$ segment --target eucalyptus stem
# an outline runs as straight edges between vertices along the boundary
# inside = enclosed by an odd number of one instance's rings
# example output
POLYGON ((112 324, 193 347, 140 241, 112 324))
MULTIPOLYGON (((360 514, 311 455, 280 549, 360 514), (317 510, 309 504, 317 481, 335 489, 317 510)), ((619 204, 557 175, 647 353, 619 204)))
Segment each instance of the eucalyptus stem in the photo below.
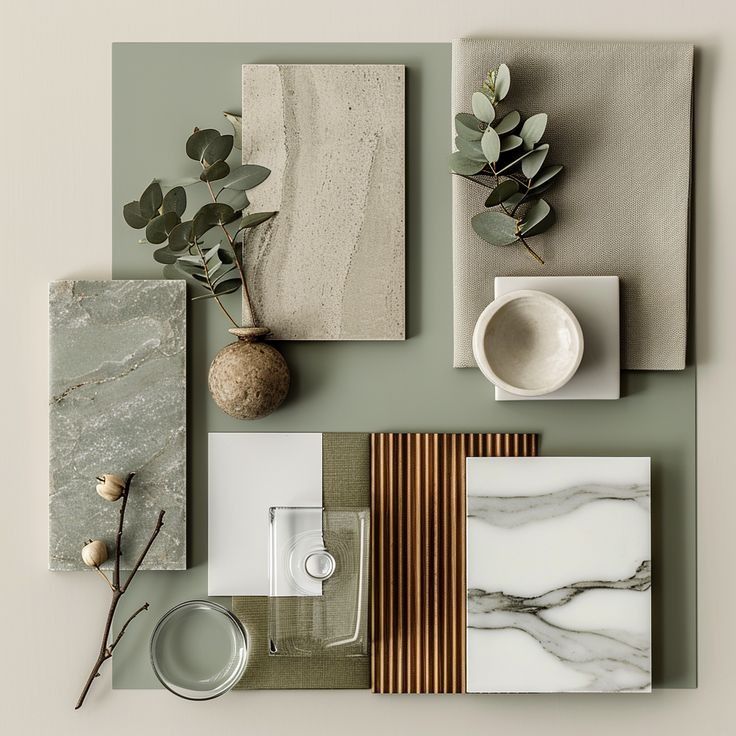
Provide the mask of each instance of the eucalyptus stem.
POLYGON ((511 71, 504 63, 490 70, 479 91, 474 92, 471 99, 472 113, 460 112, 455 115, 455 149, 450 158, 450 169, 452 173, 491 190, 485 201, 486 211, 472 215, 471 227, 481 239, 492 245, 501 247, 521 243, 539 264, 544 265, 544 261, 522 235, 530 238, 544 232, 555 223, 554 209, 541 195, 552 185, 554 179, 564 168, 560 165, 544 166, 551 146, 540 142, 547 128, 548 114, 539 112, 524 119, 517 109, 509 111, 497 123, 499 103, 507 97, 511 84, 511 71))
MULTIPOLYGON (((251 300, 245 272, 241 259, 238 255, 234 238, 232 237, 224 224, 220 223, 220 226, 224 233, 230 245, 234 255, 236 265, 239 273, 243 288, 251 319, 252 326, 257 327, 257 323, 251 300)), ((222 191, 222 189, 215 195, 210 182, 206 182, 213 203, 217 203, 217 198, 222 191)), ((244 257, 245 245, 243 241, 243 252, 241 257, 244 257)))
POLYGON ((223 304, 218 295, 215 294, 213 285, 209 274, 209 270, 203 253, 198 242, 195 241, 194 245, 201 260, 206 278, 210 289, 213 295, 213 297, 222 311, 233 325, 235 328, 239 327, 238 323, 233 318, 223 304))
POLYGON ((519 236, 519 239, 532 256, 542 265, 545 265, 545 261, 536 253, 522 236, 519 236))

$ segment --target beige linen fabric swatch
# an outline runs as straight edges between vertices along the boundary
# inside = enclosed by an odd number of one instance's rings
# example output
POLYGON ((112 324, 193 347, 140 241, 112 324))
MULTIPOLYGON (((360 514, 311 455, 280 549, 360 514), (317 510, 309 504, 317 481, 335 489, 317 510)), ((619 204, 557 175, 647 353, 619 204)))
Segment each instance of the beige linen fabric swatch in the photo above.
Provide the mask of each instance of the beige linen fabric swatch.
POLYGON ((557 212, 557 224, 533 241, 547 264, 541 267, 522 247, 497 248, 482 241, 471 228, 471 217, 483 210, 487 189, 457 176, 453 178, 454 325, 454 367, 475 367, 471 344, 473 328, 481 311, 493 298, 494 276, 533 275, 619 275, 621 280, 622 368, 666 371, 685 368, 687 317, 687 274, 691 157, 691 114, 693 46, 685 43, 618 43, 517 40, 462 40, 453 42, 452 114, 470 111, 470 99, 490 69, 505 61, 511 69, 512 89, 499 111, 517 109, 524 115, 547 111, 549 118, 545 140, 551 146, 548 164, 563 164, 566 169, 546 196, 557 212))

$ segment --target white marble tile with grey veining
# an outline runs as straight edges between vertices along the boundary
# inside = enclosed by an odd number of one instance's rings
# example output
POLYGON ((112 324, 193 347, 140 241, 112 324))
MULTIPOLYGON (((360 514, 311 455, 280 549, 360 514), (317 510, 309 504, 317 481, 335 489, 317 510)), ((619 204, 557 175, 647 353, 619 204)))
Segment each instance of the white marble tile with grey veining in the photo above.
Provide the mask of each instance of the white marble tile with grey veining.
POLYGON ((129 570, 150 535, 160 508, 166 511, 164 526, 145 560, 143 569, 184 569, 186 565, 186 290, 182 281, 65 281, 51 282, 49 289, 50 353, 50 444, 49 567, 53 570, 84 570, 79 551, 88 538, 103 539, 112 553, 119 506, 105 501, 95 491, 97 474, 136 472, 127 508, 122 563, 129 570))
MULTIPOLYGON (((248 192, 253 211, 278 210, 279 215, 249 233, 244 254, 255 308, 259 322, 271 328, 274 338, 286 340, 397 340, 405 337, 405 239, 404 66, 397 65, 285 65, 243 65, 243 161, 269 167, 273 173, 263 184, 248 192)), ((251 318, 244 304, 244 323, 251 318)))
POLYGON ((467 459, 467 692, 647 692, 651 691, 650 614, 650 458, 544 458, 471 458, 467 459))

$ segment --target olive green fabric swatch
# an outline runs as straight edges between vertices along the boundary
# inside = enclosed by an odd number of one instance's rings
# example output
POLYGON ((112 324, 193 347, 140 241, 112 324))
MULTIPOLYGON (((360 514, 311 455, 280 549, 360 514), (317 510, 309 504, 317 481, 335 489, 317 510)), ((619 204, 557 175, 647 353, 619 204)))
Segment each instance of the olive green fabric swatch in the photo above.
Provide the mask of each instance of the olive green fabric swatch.
POLYGON ((268 653, 268 622, 269 602, 267 597, 234 597, 232 603, 232 610, 246 628, 249 644, 248 661, 245 673, 235 688, 247 690, 271 689, 370 689, 370 656, 341 657, 329 656, 296 657, 272 656, 268 653))
MULTIPOLYGON (((232 610, 246 628, 249 641, 248 665, 236 689, 370 689, 370 656, 326 656, 322 655, 302 657, 276 656, 269 655, 268 627, 269 597, 232 597, 232 610)), ((325 510, 370 506, 370 435, 366 433, 325 433, 322 440, 323 458, 323 503, 325 510)), ((311 626, 312 609, 297 598, 279 598, 279 616, 293 615, 296 627, 301 619, 304 626, 311 626)))
POLYGON ((323 502, 325 509, 337 508, 370 507, 370 435, 366 433, 325 433, 322 440, 323 454, 323 502))

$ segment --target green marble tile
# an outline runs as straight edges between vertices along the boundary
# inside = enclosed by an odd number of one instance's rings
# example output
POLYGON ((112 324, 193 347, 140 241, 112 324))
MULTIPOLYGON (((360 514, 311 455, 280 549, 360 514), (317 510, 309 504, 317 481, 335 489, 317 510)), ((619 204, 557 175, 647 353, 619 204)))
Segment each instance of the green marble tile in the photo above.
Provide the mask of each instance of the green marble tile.
POLYGON ((136 471, 127 507, 122 566, 130 569, 149 537, 160 508, 166 511, 163 529, 145 559, 143 569, 173 570, 186 568, 186 297, 182 281, 56 281, 49 287, 50 352, 50 444, 49 567, 53 570, 85 570, 79 551, 89 537, 105 541, 112 555, 118 518, 117 508, 96 494, 96 476, 105 473, 125 474, 136 471))

